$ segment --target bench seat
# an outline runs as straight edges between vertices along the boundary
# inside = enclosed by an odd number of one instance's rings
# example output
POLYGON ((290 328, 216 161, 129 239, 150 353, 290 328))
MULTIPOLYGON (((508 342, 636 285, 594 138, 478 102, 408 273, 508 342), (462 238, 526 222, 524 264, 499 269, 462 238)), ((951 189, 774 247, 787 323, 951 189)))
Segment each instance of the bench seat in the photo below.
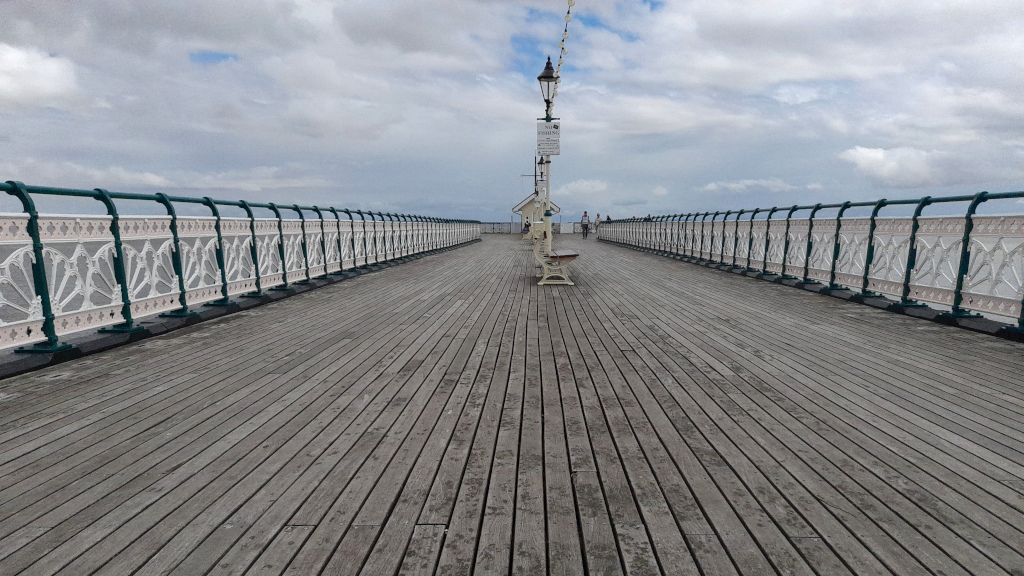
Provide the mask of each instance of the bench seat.
POLYGON ((555 250, 547 253, 547 259, 554 261, 567 262, 579 257, 579 253, 569 250, 555 250))

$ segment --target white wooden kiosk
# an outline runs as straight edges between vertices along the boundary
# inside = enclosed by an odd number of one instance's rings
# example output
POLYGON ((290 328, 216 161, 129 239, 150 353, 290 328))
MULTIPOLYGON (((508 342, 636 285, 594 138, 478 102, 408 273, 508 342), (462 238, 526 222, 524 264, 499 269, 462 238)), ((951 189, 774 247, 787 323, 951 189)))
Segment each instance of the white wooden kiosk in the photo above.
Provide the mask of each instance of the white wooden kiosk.
MULTIPOLYGON (((532 195, 526 198, 514 207, 512 212, 520 216, 520 229, 522 230, 526 222, 529 222, 531 226, 530 232, 524 233, 523 239, 533 239, 533 225, 543 221, 545 210, 544 201, 539 192, 535 191, 532 195)), ((552 214, 558 214, 561 210, 556 204, 550 203, 552 214)))

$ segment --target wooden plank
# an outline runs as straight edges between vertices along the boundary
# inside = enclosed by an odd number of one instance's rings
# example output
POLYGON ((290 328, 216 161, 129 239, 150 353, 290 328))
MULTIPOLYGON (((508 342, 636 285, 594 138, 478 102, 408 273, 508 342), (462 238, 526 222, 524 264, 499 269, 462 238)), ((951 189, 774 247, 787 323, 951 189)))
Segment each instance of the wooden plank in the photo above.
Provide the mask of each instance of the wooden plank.
MULTIPOLYGON (((438 486, 438 470, 443 464, 442 455, 447 453, 455 430, 464 422, 471 421, 475 423, 487 393, 486 384, 490 380, 477 378, 489 340, 479 338, 484 331, 490 336, 502 310, 508 309, 506 299, 511 283, 509 277, 495 276, 504 289, 494 290, 481 300, 470 321, 473 328, 466 332, 460 329, 459 333, 464 336, 462 346, 449 366, 444 378, 458 378, 457 390, 469 390, 468 396, 463 399, 461 395, 453 394, 427 442, 418 456, 414 467, 402 486, 398 500, 393 507, 387 507, 368 499, 355 523, 378 520, 384 524, 381 534, 369 555, 365 574, 392 574, 403 558, 403 551, 411 539, 416 540, 415 532, 421 525, 414 525, 411 519, 418 514, 423 518, 425 502, 433 486, 438 486), (484 311, 490 308, 486 321, 478 322, 484 311), (496 293, 500 296, 498 302, 492 302, 491 296, 496 293), (390 510, 387 516, 380 514, 384 508, 390 510)), ((437 549, 430 562, 432 567, 436 563, 441 541, 437 540, 437 549)), ((393 475, 385 472, 385 477, 393 475)))
MULTIPOLYGON (((503 316, 505 323, 500 332, 497 346, 489 344, 487 353, 493 353, 496 358, 496 364, 490 375, 487 400, 480 418, 454 502, 450 506, 442 498, 433 511, 451 510, 447 536, 444 542, 436 571, 440 574, 457 576, 473 574, 481 527, 492 469, 497 447, 497 442, 508 395, 509 374, 512 360, 510 352, 514 341, 527 285, 524 280, 514 281, 514 292, 510 302, 509 313, 503 316)), ((530 268, 522 265, 521 259, 512 260, 514 270, 525 276, 530 268)), ((484 378, 488 374, 482 373, 479 377, 484 378)))
POLYGON ((515 492, 515 511, 513 527, 511 569, 514 574, 542 576, 548 574, 547 534, 545 518, 545 507, 544 457, 543 400, 539 332, 539 313, 541 286, 531 286, 525 338, 524 377, 524 387, 520 425, 517 477, 515 492))
POLYGON ((719 353, 721 352, 720 350, 719 353))
POLYGON ((444 525, 424 525, 420 524, 415 526, 411 539, 398 572, 399 576, 433 576, 446 529, 444 525))
MULTIPOLYGON (((486 511, 480 524, 479 538, 476 547, 473 574, 488 575, 506 574, 511 570, 514 521, 516 498, 524 390, 527 329, 530 308, 529 301, 536 288, 531 286, 523 295, 522 311, 515 320, 515 334, 508 354, 510 358, 507 374, 496 374, 497 378, 504 379, 506 391, 495 445, 486 494, 486 511)), ((442 554, 440 569, 445 568, 447 558, 442 554)))
POLYGON ((560 334, 552 292, 544 290, 538 311, 538 327, 540 362, 540 383, 542 391, 543 469, 545 504, 543 512, 546 522, 548 572, 567 576, 582 575, 586 572, 581 549, 580 531, 577 520, 561 399, 561 380, 559 372, 571 374, 571 369, 566 355, 560 354, 561 364, 556 364, 555 347, 552 337, 560 334))

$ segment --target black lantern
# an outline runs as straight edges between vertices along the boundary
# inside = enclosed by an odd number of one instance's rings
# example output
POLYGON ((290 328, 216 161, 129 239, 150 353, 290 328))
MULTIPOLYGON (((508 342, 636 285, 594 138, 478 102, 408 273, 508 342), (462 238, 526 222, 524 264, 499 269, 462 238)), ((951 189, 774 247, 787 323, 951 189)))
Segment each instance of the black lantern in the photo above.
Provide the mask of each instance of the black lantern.
POLYGON ((557 79, 550 57, 549 56, 543 71, 537 78, 540 85, 543 97, 546 103, 550 104, 552 101, 557 79))

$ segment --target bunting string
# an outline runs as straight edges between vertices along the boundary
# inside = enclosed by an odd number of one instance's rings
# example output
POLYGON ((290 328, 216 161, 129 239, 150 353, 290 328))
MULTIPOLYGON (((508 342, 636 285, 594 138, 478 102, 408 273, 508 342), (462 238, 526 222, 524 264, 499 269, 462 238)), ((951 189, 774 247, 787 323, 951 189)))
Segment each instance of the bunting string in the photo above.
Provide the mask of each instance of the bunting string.
POLYGON ((558 44, 560 51, 557 64, 555 71, 555 87, 551 98, 557 97, 558 93, 558 87, 561 81, 560 75, 564 59, 568 54, 566 47, 566 42, 569 37, 568 30, 568 26, 572 19, 571 9, 575 4, 575 0, 568 0, 568 8, 564 19, 565 23, 561 40, 558 44))

